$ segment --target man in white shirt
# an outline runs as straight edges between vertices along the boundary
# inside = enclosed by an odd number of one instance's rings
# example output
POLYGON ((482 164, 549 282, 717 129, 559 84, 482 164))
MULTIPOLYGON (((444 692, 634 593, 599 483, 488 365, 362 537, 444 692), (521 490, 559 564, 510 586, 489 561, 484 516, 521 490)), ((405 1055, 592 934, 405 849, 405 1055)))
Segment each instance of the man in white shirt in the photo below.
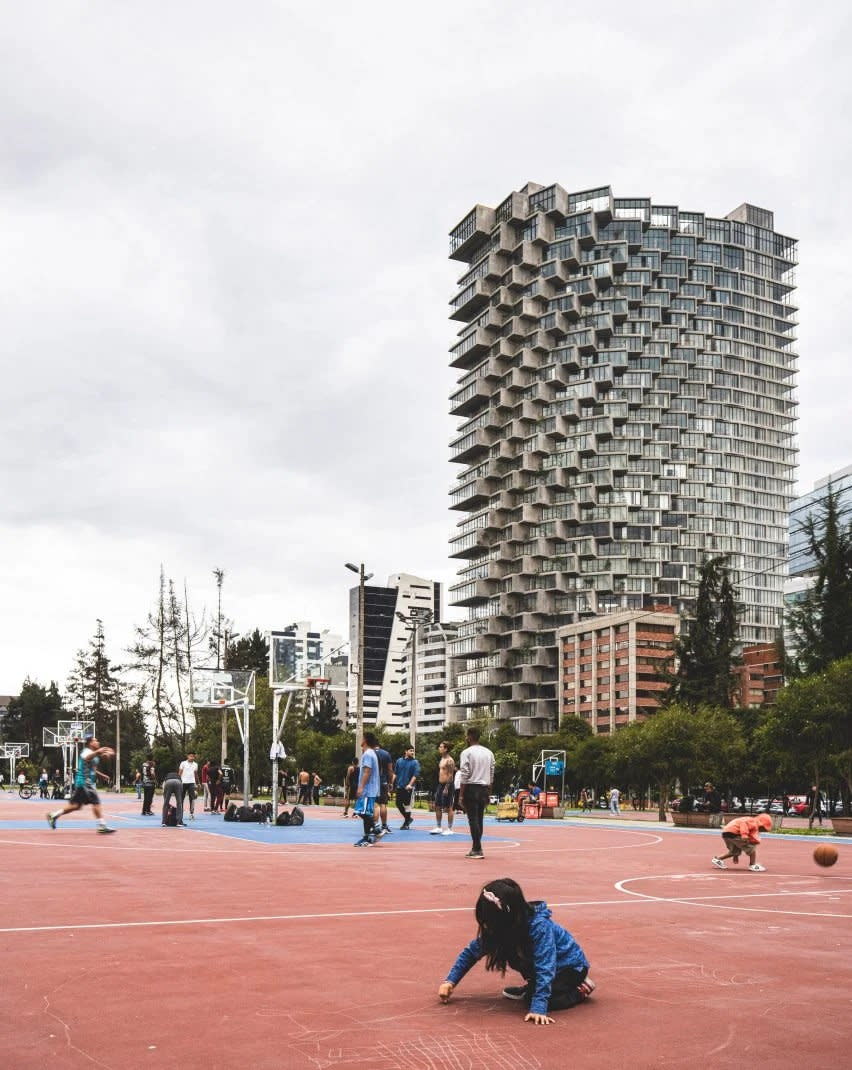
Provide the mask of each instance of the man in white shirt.
MULTIPOLYGON (((179 773, 182 786, 183 800, 188 797, 190 802, 190 820, 194 820, 194 806, 197 793, 197 774, 198 768, 194 752, 189 752, 186 759, 180 764, 179 773)), ((183 812, 180 819, 183 820, 183 812)), ((183 804, 180 809, 183 810, 183 804)))
POLYGON ((495 757, 493 753, 487 748, 479 743, 480 733, 478 728, 470 727, 467 731, 467 746, 462 752, 460 758, 460 803, 467 815, 472 841, 472 848, 465 857, 473 859, 480 859, 484 858, 481 846, 484 814, 494 776, 495 757))

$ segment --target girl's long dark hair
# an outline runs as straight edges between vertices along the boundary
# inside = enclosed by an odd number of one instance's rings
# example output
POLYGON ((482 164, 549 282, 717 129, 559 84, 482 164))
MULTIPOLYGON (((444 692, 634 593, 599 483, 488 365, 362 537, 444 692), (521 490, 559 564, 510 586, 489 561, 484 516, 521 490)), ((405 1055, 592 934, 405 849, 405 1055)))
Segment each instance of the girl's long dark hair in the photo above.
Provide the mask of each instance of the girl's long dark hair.
POLYGON ((529 931, 529 922, 534 910, 526 900, 520 886, 512 878, 502 878, 490 882, 484 886, 475 906, 475 913, 479 928, 478 937, 485 953, 487 969, 505 973, 507 965, 524 973, 523 965, 532 966, 532 949, 529 931))

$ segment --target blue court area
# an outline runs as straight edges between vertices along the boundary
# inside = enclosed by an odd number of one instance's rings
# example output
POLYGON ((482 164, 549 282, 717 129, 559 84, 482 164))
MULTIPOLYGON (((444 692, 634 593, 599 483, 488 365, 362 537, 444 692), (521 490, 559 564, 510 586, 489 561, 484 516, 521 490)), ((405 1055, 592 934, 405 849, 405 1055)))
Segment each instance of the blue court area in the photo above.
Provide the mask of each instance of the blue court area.
MULTIPOLYGON (((363 825, 360 819, 344 818, 321 809, 305 808, 305 823, 300 826, 282 826, 224 821, 222 816, 197 811, 194 821, 187 818, 185 827, 163 827, 156 801, 154 817, 145 817, 128 807, 129 799, 124 799, 116 807, 106 795, 102 797, 104 814, 108 824, 119 832, 144 830, 156 836, 183 838, 200 834, 268 844, 336 845, 352 844, 362 836, 363 825)), ((0 831, 43 831, 46 836, 56 835, 48 826, 45 816, 48 811, 60 809, 63 803, 32 799, 22 805, 17 799, 14 816, 4 814, 0 806, 0 831)), ((456 821, 456 834, 451 837, 429 835, 429 830, 434 824, 423 815, 423 819, 405 832, 399 830, 397 821, 391 824, 392 832, 382 839, 384 844, 428 841, 436 847, 458 844, 470 844, 466 820, 458 815, 456 821)), ((59 818, 56 830, 95 830, 96 824, 89 807, 79 812, 59 818)), ((493 836, 499 826, 495 820, 485 819, 493 836)))

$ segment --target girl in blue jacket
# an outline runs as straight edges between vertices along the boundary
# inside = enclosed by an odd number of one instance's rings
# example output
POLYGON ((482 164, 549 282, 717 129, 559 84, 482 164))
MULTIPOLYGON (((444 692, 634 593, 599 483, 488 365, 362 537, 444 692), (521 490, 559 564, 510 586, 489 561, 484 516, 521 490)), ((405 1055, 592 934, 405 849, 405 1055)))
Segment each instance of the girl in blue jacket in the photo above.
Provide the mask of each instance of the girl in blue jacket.
POLYGON ((485 956, 487 970, 498 970, 504 975, 508 966, 521 974, 527 983, 522 986, 503 988, 503 995, 509 999, 523 1000, 529 1010, 524 1019, 544 1026, 554 1022, 547 1012, 572 1007, 590 996, 597 986, 588 978, 589 962, 572 935, 552 920, 550 911, 545 902, 527 902, 519 885, 510 878, 501 878, 485 885, 476 903, 477 936, 461 952, 438 992, 441 1002, 448 1002, 456 985, 475 963, 485 956))

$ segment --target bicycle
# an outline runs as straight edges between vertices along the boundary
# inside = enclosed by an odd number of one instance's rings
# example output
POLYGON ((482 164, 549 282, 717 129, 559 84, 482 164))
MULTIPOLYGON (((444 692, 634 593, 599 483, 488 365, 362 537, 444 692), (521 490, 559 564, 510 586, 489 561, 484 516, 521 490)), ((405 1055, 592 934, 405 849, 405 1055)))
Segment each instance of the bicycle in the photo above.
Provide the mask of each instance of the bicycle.
POLYGON ((27 783, 19 785, 18 792, 20 799, 30 799, 35 792, 37 786, 27 783))

